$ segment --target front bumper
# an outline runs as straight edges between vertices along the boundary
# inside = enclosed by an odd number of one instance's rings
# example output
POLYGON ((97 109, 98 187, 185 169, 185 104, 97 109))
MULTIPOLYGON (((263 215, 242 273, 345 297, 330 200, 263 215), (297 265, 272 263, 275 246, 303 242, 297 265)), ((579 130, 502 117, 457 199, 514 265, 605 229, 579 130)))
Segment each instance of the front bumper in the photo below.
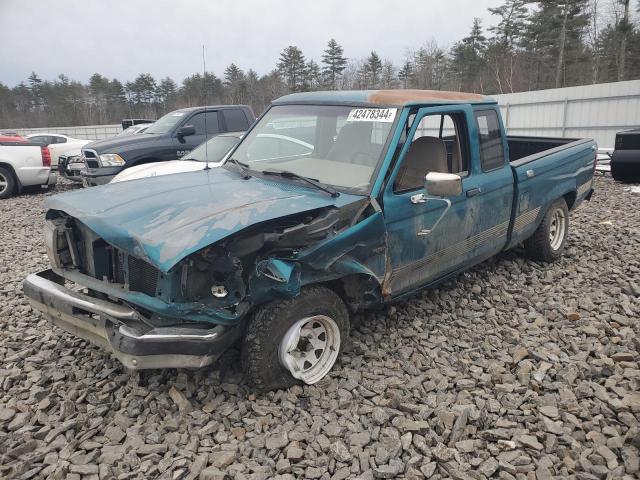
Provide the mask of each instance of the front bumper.
POLYGON ((84 162, 70 162, 71 158, 64 156, 60 156, 59 160, 58 169, 58 174, 69 180, 76 182, 82 182, 81 172, 86 168, 84 162))
POLYGON ((143 322, 140 314, 131 307, 107 300, 98 299, 64 287, 64 280, 50 269, 36 274, 29 275, 23 282, 23 290, 33 307, 42 313, 51 323, 112 353, 124 366, 135 370, 161 368, 198 368, 211 364, 240 337, 241 326, 226 327, 221 325, 203 327, 189 322, 176 326, 150 328, 143 322))
POLYGON ((86 187, 102 185, 109 183, 122 169, 122 167, 116 167, 88 168, 85 170, 81 171, 82 184, 86 187))

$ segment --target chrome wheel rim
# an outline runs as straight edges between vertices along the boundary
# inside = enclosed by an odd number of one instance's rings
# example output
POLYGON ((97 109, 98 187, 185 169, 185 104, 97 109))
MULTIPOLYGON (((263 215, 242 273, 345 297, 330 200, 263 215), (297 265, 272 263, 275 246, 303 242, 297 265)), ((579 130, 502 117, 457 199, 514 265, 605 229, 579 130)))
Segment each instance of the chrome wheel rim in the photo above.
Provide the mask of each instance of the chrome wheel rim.
POLYGON ((2 174, 0 172, 0 194, 4 193, 5 191, 8 187, 8 181, 6 177, 2 174))
POLYGON ((340 330, 336 322, 330 317, 323 315, 318 315, 304 318, 294 323, 284 335, 279 348, 279 358, 282 365, 290 372, 293 377, 302 381, 307 384, 314 384, 326 376, 333 366, 337 358, 340 345, 340 330))
POLYGON ((553 213, 551 219, 549 230, 549 237, 550 245, 553 250, 558 250, 561 246, 565 236, 566 230, 566 217, 564 211, 561 209, 556 209, 553 213))

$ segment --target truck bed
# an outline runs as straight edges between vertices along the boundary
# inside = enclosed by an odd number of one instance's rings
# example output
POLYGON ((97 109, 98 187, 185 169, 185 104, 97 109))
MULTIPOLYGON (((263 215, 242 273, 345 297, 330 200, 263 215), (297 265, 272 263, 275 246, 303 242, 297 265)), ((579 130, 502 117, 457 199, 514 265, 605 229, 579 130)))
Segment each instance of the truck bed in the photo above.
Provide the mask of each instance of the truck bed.
POLYGON ((512 164, 523 159, 527 162, 539 157, 539 154, 545 152, 545 154, 557 151, 556 149, 563 147, 575 142, 584 142, 589 140, 584 139, 570 138, 538 137, 520 136, 507 136, 509 151, 509 160, 512 164))
POLYGON ((597 145, 590 139, 578 139, 508 136, 509 159, 514 179, 514 202, 512 212, 509 248, 528 238, 534 231, 552 202, 559 198, 564 197, 570 210, 590 195, 592 178, 595 167, 597 145))

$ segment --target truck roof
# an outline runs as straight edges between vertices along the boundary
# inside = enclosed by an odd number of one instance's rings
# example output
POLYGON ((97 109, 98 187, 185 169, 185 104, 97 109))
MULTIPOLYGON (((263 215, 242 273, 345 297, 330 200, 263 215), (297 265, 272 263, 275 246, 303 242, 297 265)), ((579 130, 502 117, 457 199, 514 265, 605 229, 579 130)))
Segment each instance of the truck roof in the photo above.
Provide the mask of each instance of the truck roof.
POLYGON ((319 104, 361 104, 385 106, 398 106, 398 107, 419 105, 466 104, 497 104, 493 98, 479 94, 449 91, 406 89, 389 90, 367 90, 323 91, 307 92, 290 94, 279 98, 272 103, 277 104, 302 104, 306 103, 319 104))
MULTIPOLYGON (((173 111, 180 112, 187 112, 199 110, 208 110, 213 109, 217 110, 226 109, 240 109, 244 108, 246 109, 250 108, 246 105, 211 105, 209 106, 203 106, 187 107, 178 109, 173 111)), ((150 121, 153 122, 155 121, 150 121)))

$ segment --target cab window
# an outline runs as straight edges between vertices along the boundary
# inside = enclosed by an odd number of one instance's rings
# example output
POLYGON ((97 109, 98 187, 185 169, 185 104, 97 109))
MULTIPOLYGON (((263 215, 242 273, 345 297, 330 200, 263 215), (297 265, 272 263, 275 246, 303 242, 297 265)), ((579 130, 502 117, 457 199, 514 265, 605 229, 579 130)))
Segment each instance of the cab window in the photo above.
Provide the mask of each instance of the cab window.
POLYGON ((478 131, 478 136, 480 148, 480 157, 482 170, 486 172, 500 168, 504 165, 504 152, 502 140, 502 134, 497 113, 495 110, 484 110, 474 112, 478 131))
POLYGON ((459 113, 433 114, 424 116, 419 123, 409 149, 403 159, 394 184, 394 191, 398 193, 420 189, 424 188, 425 176, 430 172, 454 173, 465 177, 469 170, 469 148, 464 113, 459 113))
POLYGON ((205 117, 206 119, 206 134, 214 134, 219 133, 218 112, 205 112, 194 115, 185 125, 193 125, 196 130, 195 135, 205 135, 205 117))

